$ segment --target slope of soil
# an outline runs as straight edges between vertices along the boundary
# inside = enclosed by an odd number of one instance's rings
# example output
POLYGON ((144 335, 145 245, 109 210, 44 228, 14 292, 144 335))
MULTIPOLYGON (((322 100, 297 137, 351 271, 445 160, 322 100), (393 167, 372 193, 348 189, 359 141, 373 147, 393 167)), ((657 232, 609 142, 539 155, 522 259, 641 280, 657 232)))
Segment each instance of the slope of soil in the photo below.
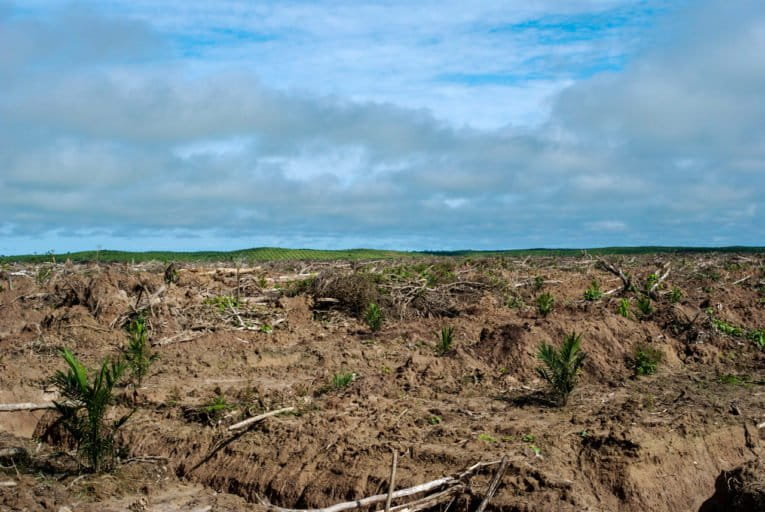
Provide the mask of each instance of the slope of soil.
MULTIPOLYGON (((317 507, 387 492, 391 449, 399 452, 396 488, 409 487, 460 471, 474 463, 508 457, 508 468, 487 510, 520 511, 565 510, 724 510, 761 505, 762 465, 758 464, 765 436, 765 359, 754 335, 765 326, 763 257, 749 255, 649 256, 610 261, 629 273, 638 287, 669 268, 671 272, 652 293, 652 314, 641 315, 635 305, 640 292, 621 293, 621 280, 589 257, 471 260, 439 259, 423 263, 402 262, 265 264, 251 269, 194 264, 179 268, 177 282, 164 282, 164 265, 47 265, 10 267, 13 288, 0 292, 0 402, 44 402, 57 397, 49 377, 64 366, 56 350, 68 346, 92 368, 105 357, 115 356, 126 342, 125 324, 140 310, 146 317, 159 359, 137 394, 126 388, 115 412, 124 412, 135 402, 137 410, 121 434, 127 458, 153 457, 123 465, 114 475, 78 477, 61 434, 50 428, 56 420, 53 411, 0 412, 0 447, 25 446, 31 459, 19 469, 3 462, 0 478, 17 485, 0 488, 0 510, 75 508, 79 510, 263 510, 267 503, 292 508, 317 507), (580 332, 588 356, 577 388, 565 408, 550 407, 535 371, 539 342, 557 343, 568 333, 580 332), (636 379, 627 363, 640 343, 660 350, 665 357, 657 374, 636 379), (270 418, 243 432, 229 432, 226 427, 245 417, 286 406, 296 407, 292 413, 270 418), (387 316, 381 332, 371 333, 362 320, 368 301, 380 303, 387 316), (454 348, 443 355, 436 352, 437 333, 445 324, 455 328, 454 348), (535 298, 545 291, 555 296, 555 310, 545 318, 536 311, 535 298), (581 295, 594 278, 611 294, 589 303, 581 295), (199 412, 217 396, 230 406, 216 418, 199 412), (333 375, 354 374, 348 387, 332 388, 333 375), (631 301, 627 319, 616 312, 622 295, 631 301), (679 301, 669 299, 674 287, 683 292, 679 301)), ((489 467, 472 478, 451 509, 474 509, 494 472, 489 467)))

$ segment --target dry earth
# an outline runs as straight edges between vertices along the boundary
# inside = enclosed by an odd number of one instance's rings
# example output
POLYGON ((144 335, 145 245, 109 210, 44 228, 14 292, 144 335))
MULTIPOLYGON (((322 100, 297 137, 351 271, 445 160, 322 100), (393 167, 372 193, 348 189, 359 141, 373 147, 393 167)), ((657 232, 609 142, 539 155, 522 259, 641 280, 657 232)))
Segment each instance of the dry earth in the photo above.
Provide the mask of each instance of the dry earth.
MULTIPOLYGON (((164 265, 15 265, 0 273, 0 403, 45 402, 58 398, 49 378, 65 365, 57 350, 67 346, 91 368, 126 345, 125 323, 140 310, 146 315, 154 350, 160 355, 141 389, 120 391, 116 412, 138 407, 121 434, 123 463, 113 474, 80 476, 65 437, 56 428, 53 410, 0 412, 0 448, 24 448, 27 456, 0 456, 0 510, 102 511, 106 510, 215 511, 321 507, 387 492, 392 449, 398 452, 397 490, 458 473, 474 463, 507 459, 507 467, 487 511, 666 511, 765 510, 765 471, 761 462, 765 436, 765 354, 746 332, 765 328, 765 257, 752 255, 656 255, 607 258, 642 288, 650 273, 670 272, 654 291, 653 313, 643 316, 636 309, 637 292, 621 293, 622 280, 586 254, 579 258, 553 258, 311 263, 280 263, 235 269, 209 265, 180 265, 176 282, 166 283, 164 265), (579 384, 565 408, 549 406, 535 372, 539 342, 557 342, 573 330, 581 334, 587 358, 579 384), (627 361, 639 343, 660 349, 665 357, 656 374, 635 379, 627 361), (363 311, 369 301, 379 302, 387 315, 381 331, 372 334, 363 321, 363 311), (288 406, 296 410, 264 420, 243 431, 229 432, 226 427, 246 417, 288 406), (455 327, 455 347, 445 355, 436 353, 437 332, 446 325, 455 327), (555 296, 555 310, 545 318, 538 313, 534 300, 543 291, 555 296), (596 301, 583 301, 583 292, 594 278, 611 294, 596 301), (202 411, 217 395, 231 405, 220 417, 209 418, 202 411), (333 374, 354 373, 349 386, 331 389, 333 374), (627 319, 616 312, 621 296, 632 300, 627 319), (725 334, 713 319, 742 330, 725 334), (670 299, 673 288, 683 291, 678 302, 670 299), (239 295, 238 304, 219 298, 239 295)), ((498 466, 487 466, 465 481, 455 494, 431 510, 475 510, 498 466)))

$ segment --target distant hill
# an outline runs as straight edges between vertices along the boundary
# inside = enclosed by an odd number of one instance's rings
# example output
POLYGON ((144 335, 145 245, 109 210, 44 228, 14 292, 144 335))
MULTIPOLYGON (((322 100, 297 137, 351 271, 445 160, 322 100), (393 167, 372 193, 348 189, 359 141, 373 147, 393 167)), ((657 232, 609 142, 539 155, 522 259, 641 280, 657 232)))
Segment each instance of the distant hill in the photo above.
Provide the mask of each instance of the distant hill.
POLYGON ((647 246, 643 247, 612 247, 581 249, 551 249, 541 248, 506 250, 409 251, 398 251, 367 249, 329 250, 303 249, 293 249, 266 247, 229 251, 207 251, 185 252, 159 251, 136 252, 107 250, 74 252, 68 253, 0 256, 0 263, 23 262, 29 263, 72 260, 74 262, 143 262, 147 261, 216 262, 241 260, 247 261, 352 260, 383 259, 409 257, 413 258, 427 256, 460 257, 524 256, 534 255, 541 256, 571 256, 580 254, 584 251, 593 255, 669 253, 765 253, 765 247, 747 247, 741 246, 719 247, 674 247, 647 246))

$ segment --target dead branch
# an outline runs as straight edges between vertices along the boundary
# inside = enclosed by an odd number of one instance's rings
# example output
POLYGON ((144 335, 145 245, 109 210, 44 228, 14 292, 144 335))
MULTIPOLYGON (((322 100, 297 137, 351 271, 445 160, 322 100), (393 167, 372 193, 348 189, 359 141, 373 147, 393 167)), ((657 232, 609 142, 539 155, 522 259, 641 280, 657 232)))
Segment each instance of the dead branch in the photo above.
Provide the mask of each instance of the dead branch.
POLYGON ((288 407, 272 411, 253 417, 247 419, 235 424, 228 427, 228 430, 231 431, 242 429, 267 418, 273 416, 286 412, 295 410, 295 407, 288 407))
POLYGON ((601 266, 601 268, 615 275, 620 278, 623 284, 621 293, 627 293, 632 287, 632 283, 631 276, 622 271, 621 269, 608 262, 602 258, 598 258, 598 262, 601 266))
POLYGON ((395 487, 395 481, 397 465, 398 457, 398 452, 394 449, 392 452, 392 462, 390 475, 389 482, 389 489, 385 507, 385 512, 390 512, 391 508, 391 503, 395 487))
POLYGON ((67 324, 63 327, 70 328, 81 328, 93 330, 101 332, 110 332, 113 330, 95 325, 79 324, 67 324))
MULTIPOLYGON (((653 283, 647 293, 653 298, 656 298, 656 294, 655 291, 664 280, 666 279, 670 272, 670 266, 671 265, 667 264, 665 272, 659 276, 655 283, 653 283)), ((661 274, 658 271, 656 275, 661 274)))
POLYGON ((52 402, 45 402, 43 403, 16 403, 0 404, 0 412, 23 411, 29 411, 45 409, 51 409, 55 408, 55 404, 52 402))
POLYGON ((445 502, 450 498, 454 497, 465 490, 465 486, 463 484, 459 484, 442 491, 408 503, 391 508, 391 512, 415 512, 430 509, 441 503, 445 502))
MULTIPOLYGON (((514 283, 513 287, 517 288, 529 286, 536 284, 534 280, 529 279, 518 283, 514 283)), ((563 282, 559 280, 545 280, 541 282, 546 285, 551 284, 560 284, 563 282)))
POLYGON ((231 305, 229 305, 229 308, 233 314, 236 318, 240 327, 244 328, 245 324, 241 317, 234 307, 231 305))
POLYGON ((498 488, 500 482, 507 468, 508 463, 507 456, 503 456, 499 467, 496 472, 494 477, 490 484, 485 496, 483 500, 476 511, 477 512, 483 512, 490 501, 496 492, 498 488))
POLYGON ((193 334, 189 332, 182 332, 175 335, 160 339, 151 343, 152 346, 155 347, 163 346, 191 341, 192 341, 200 337, 205 333, 199 334, 193 334))

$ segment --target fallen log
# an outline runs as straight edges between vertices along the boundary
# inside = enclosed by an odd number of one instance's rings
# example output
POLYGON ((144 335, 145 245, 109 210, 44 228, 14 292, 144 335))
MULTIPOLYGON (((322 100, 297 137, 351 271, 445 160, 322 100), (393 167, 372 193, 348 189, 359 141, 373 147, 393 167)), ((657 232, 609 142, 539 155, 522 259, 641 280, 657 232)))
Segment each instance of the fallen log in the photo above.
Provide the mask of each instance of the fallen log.
POLYGON ((55 408, 55 404, 52 402, 46 402, 42 403, 18 403, 0 404, 0 412, 23 411, 28 411, 46 409, 51 409, 55 408))
MULTIPOLYGON (((397 499, 431 491, 445 487, 451 487, 443 492, 455 491, 454 487, 462 487, 463 480, 482 468, 500 464, 500 460, 490 462, 480 462, 471 466, 461 473, 451 476, 444 477, 412 487, 394 492, 392 498, 397 499)), ((268 504, 266 509, 273 512, 341 512, 365 507, 387 501, 388 493, 366 497, 359 500, 340 503, 325 508, 313 509, 294 509, 284 508, 268 504)), ((407 511, 412 512, 433 506, 428 504, 416 509, 415 502, 391 508, 391 512, 396 511, 402 512, 407 511)), ((434 499, 435 495, 416 500, 420 502, 434 499)), ((448 496, 440 496, 444 499, 448 496)))
MULTIPOLYGON (((56 408, 55 402, 43 402, 41 403, 14 403, 0 404, 0 412, 29 411, 47 409, 52 409, 56 408)), ((73 406, 78 404, 78 402, 61 402, 62 405, 66 405, 73 406)))

